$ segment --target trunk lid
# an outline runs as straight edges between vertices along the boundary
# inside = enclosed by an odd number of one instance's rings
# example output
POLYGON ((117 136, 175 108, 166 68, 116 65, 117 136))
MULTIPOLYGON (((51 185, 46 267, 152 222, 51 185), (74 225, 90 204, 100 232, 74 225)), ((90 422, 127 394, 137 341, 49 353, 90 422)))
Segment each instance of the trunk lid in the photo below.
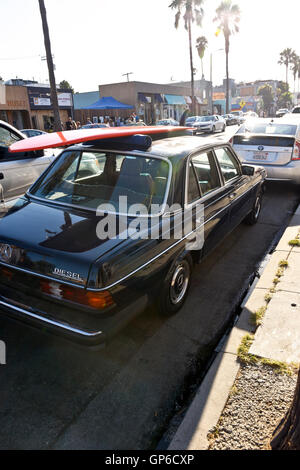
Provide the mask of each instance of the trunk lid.
POLYGON ((233 139, 233 147, 243 162, 258 163, 268 165, 284 165, 290 162, 292 158, 295 142, 295 136, 269 135, 252 135, 249 136, 245 135, 235 135, 233 139))
POLYGON ((90 270, 94 262, 105 253, 124 241, 119 239, 101 240, 97 237, 96 230, 97 225, 101 218, 92 213, 32 201, 22 198, 12 210, 0 220, 0 263, 28 271, 36 275, 41 275, 87 287, 90 270))

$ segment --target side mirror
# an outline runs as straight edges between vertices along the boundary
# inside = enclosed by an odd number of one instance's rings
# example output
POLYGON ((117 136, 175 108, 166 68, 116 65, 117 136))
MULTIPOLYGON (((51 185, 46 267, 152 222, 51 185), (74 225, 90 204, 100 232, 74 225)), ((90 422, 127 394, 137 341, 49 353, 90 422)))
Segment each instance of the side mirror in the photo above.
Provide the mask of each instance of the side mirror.
POLYGON ((242 165, 242 174, 246 176, 253 176, 255 172, 255 170, 254 166, 246 165, 242 165))

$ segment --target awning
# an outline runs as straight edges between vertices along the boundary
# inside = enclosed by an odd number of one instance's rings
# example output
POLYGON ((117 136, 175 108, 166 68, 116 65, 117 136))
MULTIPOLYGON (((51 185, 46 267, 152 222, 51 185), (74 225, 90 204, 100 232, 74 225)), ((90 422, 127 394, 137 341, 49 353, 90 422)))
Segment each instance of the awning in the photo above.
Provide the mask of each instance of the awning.
POLYGON ((185 96, 184 99, 185 97, 186 104, 192 104, 192 100, 190 96, 185 96))
POLYGON ((97 110, 98 109, 133 109, 133 106, 128 105, 120 102, 115 99, 112 97, 102 97, 101 99, 94 103, 88 106, 82 107, 81 109, 97 110))
POLYGON ((173 105, 186 105, 185 97, 176 95, 171 95, 165 94, 165 100, 166 100, 168 104, 173 105))

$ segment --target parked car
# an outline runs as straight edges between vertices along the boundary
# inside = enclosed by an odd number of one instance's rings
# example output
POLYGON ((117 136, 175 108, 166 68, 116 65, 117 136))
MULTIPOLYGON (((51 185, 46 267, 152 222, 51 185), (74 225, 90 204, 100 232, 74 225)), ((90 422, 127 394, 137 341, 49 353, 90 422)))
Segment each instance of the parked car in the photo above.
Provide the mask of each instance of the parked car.
POLYGON ((292 111, 292 114, 300 114, 300 106, 295 106, 292 111))
POLYGON ((240 125, 244 123, 246 119, 245 120, 244 113, 241 111, 231 111, 231 114, 235 116, 236 118, 237 116, 237 118, 239 122, 238 122, 240 125))
POLYGON ((126 126, 141 126, 145 127, 147 125, 143 122, 145 121, 138 120, 140 121, 128 121, 123 125, 126 126))
POLYGON ((231 114, 226 114, 222 116, 225 120, 227 126, 234 125, 238 125, 239 123, 239 119, 233 115, 231 114))
POLYGON ((244 114, 245 121, 251 119, 258 119, 259 117, 257 113, 253 111, 249 111, 244 114))
POLYGON ((101 128, 105 128, 110 127, 106 124, 102 123, 94 123, 90 124, 87 124, 82 126, 81 129, 86 129, 101 128))
POLYGON ((194 135, 195 135, 200 132, 208 133, 223 132, 225 131, 226 127, 226 123, 225 119, 221 116, 215 115, 211 115, 213 116, 204 116, 198 117, 192 126, 194 129, 194 135))
POLYGON ((282 117, 287 114, 291 112, 286 108, 281 108, 283 109, 279 109, 276 113, 276 117, 280 118, 281 117, 282 117))
POLYGON ((239 157, 243 163, 258 164, 264 166, 267 172, 267 178, 271 180, 276 180, 291 181, 300 184, 300 121, 288 118, 286 118, 268 120, 262 119, 242 127, 232 139, 232 144, 239 157))
POLYGON ((13 154, 9 154, 8 147, 13 143, 26 138, 25 135, 6 122, 0 121, 0 208, 5 203, 24 194, 25 192, 47 167, 55 157, 54 155, 44 154, 44 151, 24 152, 13 154))
POLYGON ((185 122, 185 123, 187 126, 191 125, 197 120, 199 116, 191 116, 193 117, 188 117, 185 122))
POLYGON ((171 119, 163 119, 158 121, 157 125, 164 126, 179 126, 179 122, 175 120, 170 118, 171 119))
POLYGON ((39 135, 46 134, 46 132, 40 130, 34 129, 24 129, 20 131, 28 138, 33 137, 35 137, 39 135))
POLYGON ((97 345, 103 342, 154 301, 163 315, 173 314, 181 308, 186 299, 191 281, 193 265, 200 262, 216 245, 244 219, 251 224, 257 223, 260 211, 265 173, 263 168, 242 165, 230 145, 219 141, 205 143, 201 137, 184 136, 153 141, 148 135, 129 138, 76 145, 65 149, 29 190, 0 221, 0 309, 9 316, 87 345, 97 345), (140 239, 125 234, 135 220, 130 210, 120 209, 118 202, 120 196, 127 196, 129 204, 142 204, 149 211, 136 217, 142 225, 143 235, 140 239), (106 227, 107 217, 116 216, 116 236, 106 238, 99 235, 100 227, 106 227), (190 213, 190 231, 175 235, 175 229, 182 228, 182 214, 190 213), (204 245, 193 245, 198 233, 204 233, 204 245), (96 166, 85 167, 89 157, 97 162, 96 166), (203 219, 198 219, 198 211, 203 209, 203 219), (111 204, 105 209, 98 206, 104 203, 111 204), (173 230, 167 230, 169 222, 173 230), (192 247, 187 246, 188 239, 192 247))

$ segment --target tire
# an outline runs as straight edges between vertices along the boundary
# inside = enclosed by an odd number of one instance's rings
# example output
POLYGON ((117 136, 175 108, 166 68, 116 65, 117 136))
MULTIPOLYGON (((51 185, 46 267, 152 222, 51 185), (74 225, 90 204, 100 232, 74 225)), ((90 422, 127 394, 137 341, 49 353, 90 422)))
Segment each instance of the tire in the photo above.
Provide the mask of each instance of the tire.
POLYGON ((214 134, 216 130, 215 126, 213 126, 212 131, 213 135, 214 134))
POLYGON ((173 315, 179 311, 183 305, 187 297, 190 286, 193 267, 193 262, 190 254, 185 254, 178 257, 171 267, 165 279, 159 295, 159 299, 157 305, 160 315, 165 317, 173 315))
POLYGON ((244 222, 248 225, 254 225, 258 222, 262 206, 262 191, 260 191, 259 194, 257 194, 254 205, 251 212, 250 212, 244 220, 244 222))
POLYGON ((222 132, 225 132, 226 128, 226 125, 224 124, 222 132))

